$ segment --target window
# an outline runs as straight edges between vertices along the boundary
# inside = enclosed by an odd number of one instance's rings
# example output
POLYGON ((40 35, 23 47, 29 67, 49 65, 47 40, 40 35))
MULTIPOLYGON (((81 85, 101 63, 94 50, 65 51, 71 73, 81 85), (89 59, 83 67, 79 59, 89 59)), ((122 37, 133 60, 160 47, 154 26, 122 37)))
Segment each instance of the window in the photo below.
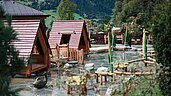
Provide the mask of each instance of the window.
POLYGON ((62 34, 62 36, 60 44, 65 44, 69 43, 71 35, 72 34, 62 34))

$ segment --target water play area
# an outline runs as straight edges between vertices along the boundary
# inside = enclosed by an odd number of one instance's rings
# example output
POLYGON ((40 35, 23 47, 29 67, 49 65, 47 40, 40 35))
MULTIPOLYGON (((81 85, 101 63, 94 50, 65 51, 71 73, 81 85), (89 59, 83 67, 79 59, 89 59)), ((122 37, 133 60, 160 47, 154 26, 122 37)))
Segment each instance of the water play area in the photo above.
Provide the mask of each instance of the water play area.
MULTIPOLYGON (((104 52, 100 53, 92 53, 88 55, 84 62, 85 64, 90 63, 94 63, 94 70, 89 73, 91 73, 91 77, 89 78, 88 79, 86 84, 87 90, 86 94, 81 94, 81 91, 79 87, 72 88, 73 92, 72 90, 69 95, 67 92, 68 92, 67 80, 69 76, 80 75, 81 75, 85 73, 84 65, 75 65, 74 67, 65 69, 58 69, 55 67, 53 67, 49 69, 50 74, 48 76, 48 81, 45 88, 39 89, 37 89, 33 87, 33 83, 35 80, 36 77, 33 73, 31 77, 32 78, 19 78, 21 77, 13 78, 12 81, 12 88, 17 89, 21 89, 21 91, 19 93, 20 96, 105 96, 107 91, 110 86, 112 85, 117 86, 115 87, 119 89, 118 84, 116 84, 113 82, 113 78, 109 77, 107 77, 107 82, 103 82, 103 84, 97 83, 96 78, 95 71, 100 67, 105 67, 110 69, 109 66, 110 68, 108 61, 108 52, 104 52)), ((136 59, 141 58, 140 52, 141 46, 133 46, 137 48, 137 50, 117 51, 113 51, 112 54, 113 62, 116 63, 121 62, 125 62, 136 59)), ((154 65, 147 65, 149 66, 145 67, 144 63, 140 61, 141 62, 135 62, 131 64, 127 67, 127 71, 130 72, 133 70, 135 71, 142 72, 147 71, 154 70, 154 65)), ((152 46, 148 46, 151 51, 152 46)), ((122 77, 123 76, 118 77, 121 79, 122 77)), ((129 76, 126 76, 126 78, 129 78, 129 76)))

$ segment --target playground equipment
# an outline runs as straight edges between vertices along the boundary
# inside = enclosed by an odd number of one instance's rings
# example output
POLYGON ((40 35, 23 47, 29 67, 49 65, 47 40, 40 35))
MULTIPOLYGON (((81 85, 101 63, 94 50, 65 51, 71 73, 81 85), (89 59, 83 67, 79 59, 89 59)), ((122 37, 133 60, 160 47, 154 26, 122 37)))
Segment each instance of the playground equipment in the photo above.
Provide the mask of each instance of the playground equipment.
POLYGON ((89 79, 90 77, 90 73, 85 73, 85 74, 74 76, 69 77, 67 78, 66 83, 68 87, 68 92, 66 93, 70 94, 70 92, 71 92, 73 88, 78 87, 81 89, 81 93, 84 94, 87 92, 87 87, 86 86, 88 77, 89 79))
POLYGON ((107 82, 107 77, 111 77, 111 80, 113 80, 113 82, 117 80, 118 79, 117 75, 133 75, 140 76, 151 75, 154 73, 150 72, 125 72, 116 71, 112 72, 95 72, 96 78, 96 83, 99 83, 99 76, 100 78, 100 82, 101 86, 103 83, 103 76, 105 80, 104 81, 107 82))
MULTIPOLYGON (((104 77, 105 81, 106 83, 108 79, 107 77, 109 77, 113 78, 113 81, 117 80, 117 75, 134 75, 138 76, 151 75, 154 73, 152 72, 127 72, 127 68, 129 64, 136 62, 140 62, 141 61, 145 63, 145 66, 147 66, 147 64, 154 64, 156 63, 155 59, 151 58, 155 56, 155 55, 154 51, 151 51, 147 52, 147 38, 146 33, 147 33, 144 29, 143 31, 143 38, 142 49, 142 53, 143 57, 141 58, 128 61, 120 62, 112 62, 112 56, 110 52, 111 51, 110 48, 111 50, 110 38, 108 42, 110 43, 108 43, 109 49, 109 63, 113 65, 114 71, 113 70, 110 72, 97 72, 97 71, 95 72, 96 76, 96 81, 98 84, 99 80, 99 76, 100 78, 100 84, 102 85, 103 79, 104 77), (149 56, 151 57, 146 57, 149 56), (118 70, 121 69, 123 70, 118 70)), ((125 34, 124 44, 126 47, 126 42, 127 32, 125 34)), ((125 51, 124 49, 123 51, 125 51)), ((110 67, 111 69, 111 66, 110 67)))
POLYGON ((116 70, 120 69, 119 68, 123 70, 125 72, 127 72, 127 66, 131 63, 142 61, 146 60, 143 58, 139 58, 141 59, 136 59, 125 62, 116 62, 118 63, 114 62, 113 61, 114 69, 116 70))
MULTIPOLYGON (((96 78, 96 83, 98 83, 99 82, 99 78, 97 77, 100 77, 100 84, 102 85, 103 83, 103 76, 105 78, 105 82, 107 82, 107 77, 111 76, 109 77, 113 78, 114 76, 114 73, 110 72, 95 72, 96 78)), ((111 80, 112 80, 112 79, 111 78, 111 80)), ((114 80, 115 79, 113 79, 113 80, 114 80)))

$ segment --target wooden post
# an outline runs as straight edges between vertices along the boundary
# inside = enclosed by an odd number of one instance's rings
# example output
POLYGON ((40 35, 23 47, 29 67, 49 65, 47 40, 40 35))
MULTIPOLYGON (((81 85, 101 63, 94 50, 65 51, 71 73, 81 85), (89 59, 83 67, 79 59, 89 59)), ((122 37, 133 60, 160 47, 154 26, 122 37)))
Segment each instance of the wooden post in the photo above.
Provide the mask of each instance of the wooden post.
POLYGON ((126 33, 125 31, 124 38, 124 44, 126 47, 127 43, 127 36, 128 32, 127 31, 128 31, 127 26, 126 24, 126 33))
POLYGON ((68 88, 67 93, 68 94, 70 94, 71 89, 69 85, 66 87, 68 87, 67 90, 68 88))
POLYGON ((105 82, 107 82, 107 75, 103 76, 105 77, 105 82))
POLYGON ((111 72, 113 72, 113 66, 112 61, 112 57, 111 44, 110 42, 111 32, 108 32, 108 51, 109 51, 108 55, 110 67, 111 72))
POLYGON ((115 38, 115 32, 112 32, 112 47, 115 48, 116 47, 115 38))
MULTIPOLYGON (((144 28, 143 31, 143 43, 142 45, 143 57, 146 61, 147 59, 147 38, 146 33, 144 28)), ((147 66, 147 63, 145 63, 145 66, 147 66)))
POLYGON ((100 75, 100 83, 102 86, 102 82, 103 80, 102 75, 100 75))
POLYGON ((98 84, 98 74, 96 74, 96 81, 98 84))

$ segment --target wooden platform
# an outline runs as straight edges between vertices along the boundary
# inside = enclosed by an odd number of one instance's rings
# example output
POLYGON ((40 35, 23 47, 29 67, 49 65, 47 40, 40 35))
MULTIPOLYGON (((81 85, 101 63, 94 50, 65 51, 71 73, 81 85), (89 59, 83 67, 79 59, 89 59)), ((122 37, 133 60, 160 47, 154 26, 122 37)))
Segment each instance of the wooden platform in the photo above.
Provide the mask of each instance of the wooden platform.
POLYGON ((35 72, 46 68, 46 66, 42 64, 32 64, 32 68, 31 72, 35 72))
POLYGON ((148 75, 152 75, 154 73, 150 72, 122 72, 114 71, 114 74, 119 75, 135 75, 139 76, 148 75))
POLYGON ((144 60, 143 62, 147 64, 156 64, 156 62, 152 61, 148 61, 144 60))
POLYGON ((37 72, 43 70, 44 70, 48 67, 46 65, 42 64, 34 64, 30 65, 29 67, 29 65, 23 70, 18 74, 23 74, 27 76, 25 77, 29 77, 32 73, 37 72))
POLYGON ((108 51, 108 47, 106 46, 102 47, 90 48, 90 52, 92 53, 96 53, 97 52, 98 53, 108 51))
POLYGON ((130 63, 141 61, 146 60, 143 58, 139 58, 141 59, 136 59, 128 61, 127 60, 128 65, 130 63))

